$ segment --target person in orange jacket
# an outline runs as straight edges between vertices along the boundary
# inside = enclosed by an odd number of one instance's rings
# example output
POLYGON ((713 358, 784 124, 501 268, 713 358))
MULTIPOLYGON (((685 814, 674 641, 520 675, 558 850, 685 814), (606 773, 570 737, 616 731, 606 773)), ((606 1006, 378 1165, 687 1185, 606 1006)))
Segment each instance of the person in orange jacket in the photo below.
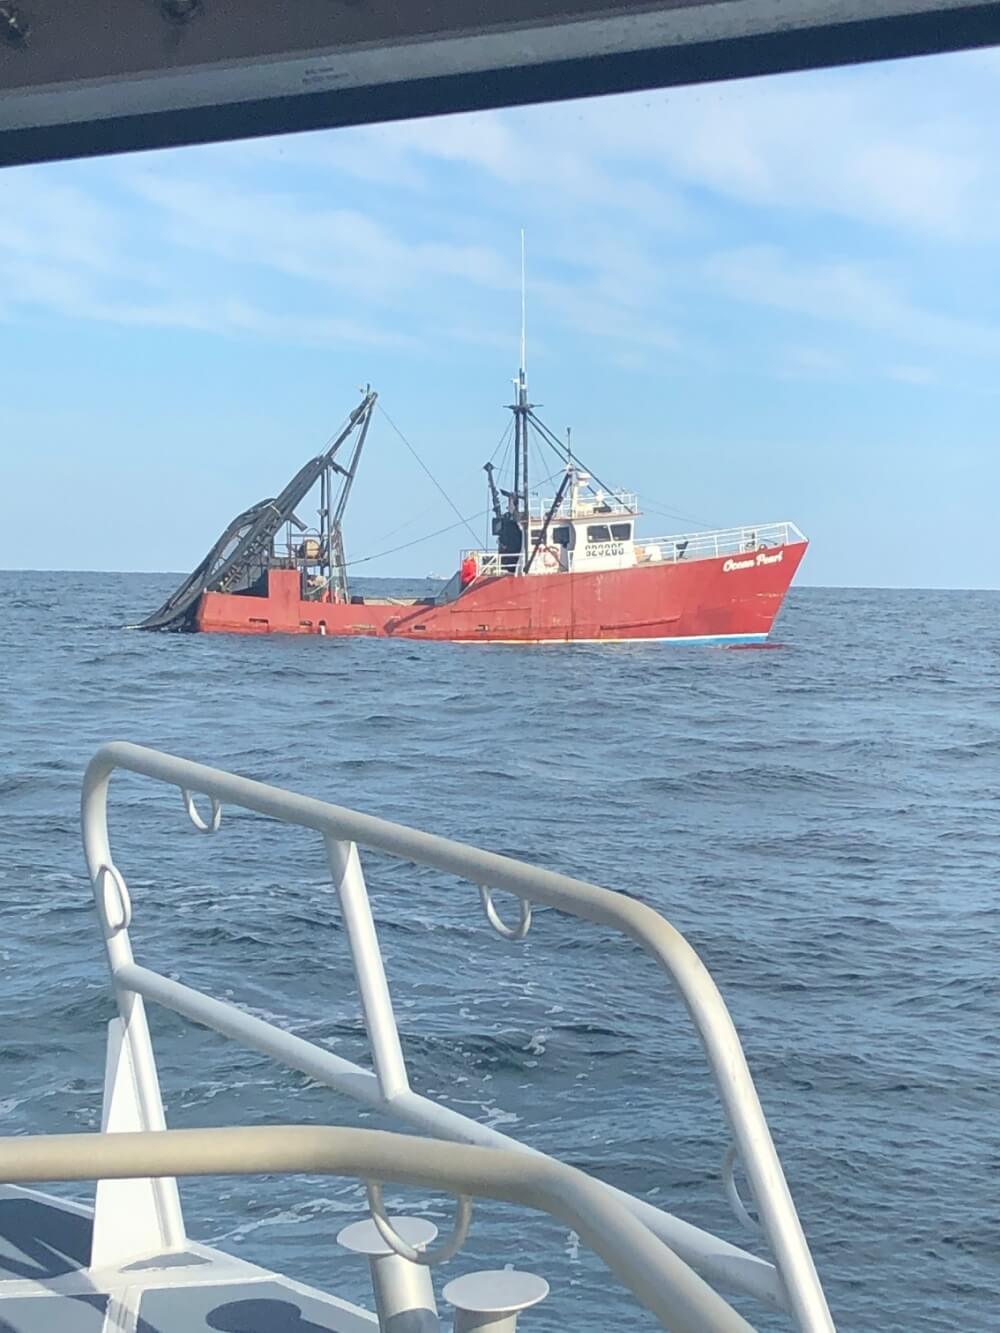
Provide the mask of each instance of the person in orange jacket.
POLYGON ((463 590, 476 580, 478 569, 476 557, 470 554, 463 560, 460 571, 460 588, 463 590))

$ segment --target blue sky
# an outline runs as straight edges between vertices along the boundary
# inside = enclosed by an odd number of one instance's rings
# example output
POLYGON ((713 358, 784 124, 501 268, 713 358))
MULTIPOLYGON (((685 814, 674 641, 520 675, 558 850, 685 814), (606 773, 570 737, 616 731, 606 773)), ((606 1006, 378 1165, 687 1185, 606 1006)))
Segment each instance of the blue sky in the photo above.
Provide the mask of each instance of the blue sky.
MULTIPOLYGON (((529 382, 542 414, 607 481, 637 490, 651 507, 646 534, 793 517, 814 541, 801 581, 825 585, 1000 586, 994 551, 1000 481, 1000 55, 990 52, 878 66, 0 173, 0 324, 4 350, 0 404, 0 486, 5 497, 0 567, 188 570, 235 512, 276 490, 326 440, 367 381, 465 516, 485 510, 481 467, 503 432, 517 354, 520 226, 528 232, 529 382)), ((454 515, 382 418, 376 421, 346 527, 349 556, 364 557, 454 522, 454 515)), ((449 573, 469 536, 461 529, 357 568, 365 574, 449 573)))

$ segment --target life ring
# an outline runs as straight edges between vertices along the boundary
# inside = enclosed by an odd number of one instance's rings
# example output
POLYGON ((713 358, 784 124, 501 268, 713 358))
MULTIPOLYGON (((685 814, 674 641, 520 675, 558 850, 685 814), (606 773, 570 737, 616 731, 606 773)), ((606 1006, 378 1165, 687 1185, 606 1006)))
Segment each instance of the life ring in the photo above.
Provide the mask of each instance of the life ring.
POLYGON ((562 564, 559 552, 556 547, 546 546, 541 549, 541 556, 543 568, 550 570, 556 570, 561 568, 562 564))

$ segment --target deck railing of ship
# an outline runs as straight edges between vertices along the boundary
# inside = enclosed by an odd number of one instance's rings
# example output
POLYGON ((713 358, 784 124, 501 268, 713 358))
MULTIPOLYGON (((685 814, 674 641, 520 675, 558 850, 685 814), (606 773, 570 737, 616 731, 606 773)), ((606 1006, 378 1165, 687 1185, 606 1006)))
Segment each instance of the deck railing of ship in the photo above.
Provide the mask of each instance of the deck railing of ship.
POLYGON ((598 495, 588 495, 574 500, 568 495, 554 509, 555 497, 532 496, 529 505, 529 515, 532 520, 539 520, 548 516, 554 519, 576 519, 591 518, 595 521, 603 521, 610 517, 622 516, 626 517, 638 513, 638 496, 631 492, 609 492, 598 495))
POLYGON ((759 552, 766 554, 768 550, 805 542, 805 536, 795 524, 789 521, 656 537, 636 537, 637 554, 642 551, 642 559, 669 562, 724 557, 752 556, 759 552))
MULTIPOLYGON (((637 563, 670 563, 727 557, 767 560, 768 552, 776 552, 784 546, 805 542, 805 536, 793 522, 785 521, 757 525, 655 537, 636 537, 634 544, 637 563)), ((461 560, 472 557, 477 561, 478 577, 486 578, 523 573, 525 564, 523 555, 502 556, 497 552, 478 549, 462 550, 461 560)), ((577 568, 576 553, 570 549, 557 551, 561 566, 570 573, 577 568)), ((557 572, 549 565, 536 557, 531 566, 539 573, 557 572)), ((588 572, 589 565, 581 560, 577 572, 588 572)))
MULTIPOLYGON (((361 846, 456 877, 477 890, 488 925, 513 944, 527 936, 535 903, 613 929, 644 947, 675 985, 701 1040, 733 1139, 723 1161, 723 1185, 738 1220, 766 1240, 774 1261, 750 1253, 632 1195, 588 1178, 588 1188, 637 1221, 665 1247, 664 1273, 673 1278, 700 1304, 702 1322, 689 1325, 706 1331, 749 1327, 712 1288, 716 1286, 750 1296, 787 1313, 802 1333, 830 1333, 834 1326, 731 1015, 696 950, 658 912, 631 897, 519 861, 130 743, 118 742, 101 747, 86 770, 81 798, 84 847, 119 1010, 110 1027, 103 1129, 122 1128, 108 1104, 121 1087, 134 1100, 132 1130, 162 1132, 164 1145, 181 1131, 167 1131, 144 1003, 146 999, 261 1052, 362 1104, 385 1111, 435 1138, 530 1155, 531 1161, 557 1166, 554 1160, 411 1089, 358 850, 361 846), (132 909, 128 887, 112 856, 106 819, 110 778, 122 769, 180 789, 185 809, 197 829, 209 835, 219 830, 223 803, 313 831, 323 839, 353 964, 373 1065, 370 1070, 136 962, 129 937, 132 909), (758 1218, 751 1218, 736 1188, 734 1169, 739 1161, 750 1184, 758 1218), (503 921, 493 900, 497 890, 513 895, 519 906, 515 924, 503 921), (200 813, 194 795, 208 797, 209 812, 200 813)), ((184 1231, 175 1179, 153 1179, 157 1240, 166 1250, 183 1244, 184 1231)), ((233 1155, 206 1151, 201 1166, 225 1171, 233 1166, 233 1155)), ((440 1173, 441 1188, 464 1192, 470 1182, 440 1173)), ((183 1172, 181 1149, 165 1169, 183 1172)), ((689 1327, 677 1311, 665 1327, 689 1327)), ((100 1186, 94 1232, 102 1226, 100 1186)), ((358 1173, 375 1171, 366 1157, 358 1173)))

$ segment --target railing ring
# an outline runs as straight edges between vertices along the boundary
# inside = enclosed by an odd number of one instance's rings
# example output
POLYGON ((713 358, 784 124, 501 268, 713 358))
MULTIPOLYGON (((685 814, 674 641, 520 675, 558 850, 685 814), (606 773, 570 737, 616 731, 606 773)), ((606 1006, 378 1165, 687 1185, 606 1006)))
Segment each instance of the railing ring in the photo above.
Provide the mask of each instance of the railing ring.
POLYGON ((455 1219, 451 1233, 442 1243, 432 1248, 416 1249, 401 1238, 392 1226, 385 1214, 381 1183, 370 1181, 366 1183, 369 1207, 372 1219, 381 1237, 393 1252, 412 1263, 428 1267, 451 1259, 464 1246, 472 1216, 472 1202, 468 1196, 457 1194, 455 1219))
POLYGON ((130 896, 120 871, 112 864, 105 863, 99 867, 95 881, 98 887, 100 907, 108 931, 113 935, 130 926, 132 913, 130 896), (109 887, 114 886, 115 893, 113 899, 109 887))
POLYGON ((221 804, 217 798, 211 797, 211 811, 209 822, 205 822, 195 806, 193 794, 187 788, 181 788, 181 794, 185 809, 194 827, 202 833, 209 834, 216 832, 220 826, 221 818, 221 804))
POLYGON ((722 1179, 724 1191, 732 1211, 742 1226, 750 1233, 758 1236, 763 1234, 760 1223, 747 1209, 737 1187, 735 1179, 735 1165, 738 1158, 738 1150, 736 1145, 732 1144, 725 1154, 722 1165, 722 1179))
POLYGON ((509 941, 519 941, 525 938, 530 928, 532 919, 532 905, 525 899, 519 897, 520 913, 518 925, 512 928, 505 924, 499 916, 493 903, 491 890, 485 886, 479 886, 480 899, 488 921, 497 934, 509 941))

